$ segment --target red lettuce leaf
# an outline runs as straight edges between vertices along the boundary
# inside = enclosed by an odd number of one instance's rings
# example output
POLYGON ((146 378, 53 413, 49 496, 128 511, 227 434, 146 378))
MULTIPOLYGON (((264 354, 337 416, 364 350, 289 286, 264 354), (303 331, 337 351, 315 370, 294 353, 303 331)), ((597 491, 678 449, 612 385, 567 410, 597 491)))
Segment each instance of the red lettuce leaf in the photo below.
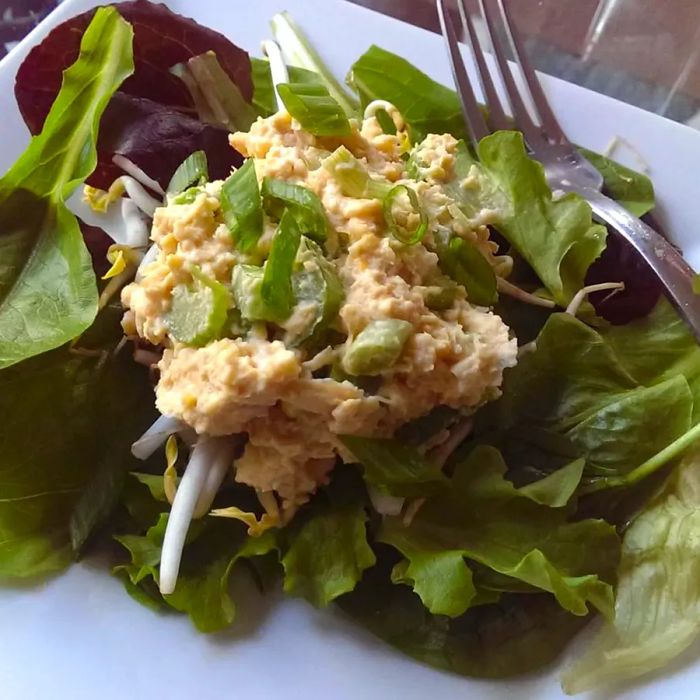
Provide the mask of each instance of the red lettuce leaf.
POLYGON ((591 295, 591 301, 598 314, 614 325, 624 325, 634 320, 645 317, 654 309, 662 294, 662 286, 652 270, 635 250, 623 238, 611 232, 607 238, 607 247, 599 259, 590 267, 586 280, 587 285, 608 282, 624 282, 625 290, 612 295, 608 292, 601 292, 591 295))
POLYGON ((173 109, 150 100, 117 93, 109 104, 101 123, 98 144, 99 162, 96 170, 89 180, 91 185, 105 189, 122 173, 111 161, 113 155, 118 154, 124 156, 136 164, 165 188, 177 167, 194 151, 203 150, 207 155, 210 180, 228 178, 232 168, 241 166, 243 158, 228 144, 228 132, 224 129, 208 125, 173 109))
MULTIPOLYGON (((173 12, 163 5, 140 0, 115 4, 122 17, 132 24, 134 31, 134 50, 135 72, 123 85, 121 90, 129 95, 147 98, 161 104, 195 115, 194 104, 183 82, 169 72, 171 67, 209 50, 214 51, 221 66, 237 85, 247 100, 252 99, 253 89, 249 55, 221 34, 173 12)), ((77 59, 81 36, 95 13, 91 10, 68 20, 57 27, 37 46, 30 52, 18 71, 15 86, 15 94, 20 111, 31 132, 35 134, 39 132, 60 87, 63 70, 77 59)))

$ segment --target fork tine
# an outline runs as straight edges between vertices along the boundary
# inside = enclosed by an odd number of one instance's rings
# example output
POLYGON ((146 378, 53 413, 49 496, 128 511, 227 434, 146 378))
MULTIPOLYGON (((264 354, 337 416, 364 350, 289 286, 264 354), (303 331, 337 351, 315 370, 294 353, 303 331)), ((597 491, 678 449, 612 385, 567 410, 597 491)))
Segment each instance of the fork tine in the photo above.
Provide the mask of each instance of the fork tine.
POLYGON ((498 0, 507 33, 514 48, 516 61, 529 89, 532 99, 537 111, 546 136, 551 140, 566 144, 568 140, 553 112, 539 80, 531 64, 520 35, 515 26, 508 3, 503 0, 498 0))
POLYGON ((465 68, 454 25, 446 4, 446 0, 438 0, 437 4, 440 21, 450 60, 456 87, 462 104, 465 123, 473 145, 489 134, 489 131, 477 100, 474 94, 469 77, 465 68))
POLYGON ((492 3, 485 0, 479 0, 479 4, 486 23, 493 50, 499 70, 502 79, 513 110, 516 125, 523 133, 531 148, 546 145, 546 141, 539 126, 533 120, 521 96, 520 91, 514 80, 509 64, 498 34, 497 21, 493 14, 492 3))
POLYGON ((469 42, 472 53, 477 63, 481 85, 484 93, 486 105, 488 109, 488 121, 495 130, 507 130, 511 127, 497 92, 486 62, 485 57, 471 18, 465 7, 464 0, 457 0, 458 7, 465 36, 469 42))

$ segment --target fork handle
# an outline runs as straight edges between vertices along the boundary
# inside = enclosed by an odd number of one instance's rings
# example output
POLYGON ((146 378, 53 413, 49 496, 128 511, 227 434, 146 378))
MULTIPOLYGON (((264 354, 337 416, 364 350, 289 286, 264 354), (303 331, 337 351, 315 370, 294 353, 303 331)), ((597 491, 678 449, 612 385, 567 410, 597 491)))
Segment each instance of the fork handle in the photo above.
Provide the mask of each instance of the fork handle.
POLYGON ((638 218, 634 216, 621 205, 595 189, 574 186, 567 188, 576 192, 588 201, 596 217, 609 226, 631 244, 653 270, 664 287, 668 297, 700 343, 700 298, 693 290, 693 281, 695 273, 676 248, 657 232, 638 218))

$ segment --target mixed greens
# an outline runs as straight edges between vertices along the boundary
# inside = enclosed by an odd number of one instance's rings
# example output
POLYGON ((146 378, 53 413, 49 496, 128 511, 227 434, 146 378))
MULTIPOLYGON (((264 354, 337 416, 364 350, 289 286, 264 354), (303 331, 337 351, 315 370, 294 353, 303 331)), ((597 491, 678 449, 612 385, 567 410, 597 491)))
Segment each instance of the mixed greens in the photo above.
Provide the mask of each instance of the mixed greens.
MULTIPOLYGON (((252 58, 221 35, 149 2, 139 0, 89 12, 60 25, 28 56, 17 75, 16 98, 34 138, 0 183, 0 576, 6 582, 52 574, 97 546, 112 552, 115 574, 139 603, 186 613, 201 632, 222 631, 236 618, 229 580, 251 573, 264 590, 277 586, 320 607, 334 602, 370 631, 423 662, 470 676, 502 678, 544 668, 597 612, 605 618, 599 633, 564 674, 563 688, 573 693, 645 674, 675 657, 695 640, 700 624, 697 542, 700 536, 700 348, 643 269, 630 281, 623 251, 592 218, 589 206, 576 195, 554 196, 517 132, 496 132, 472 151, 461 141, 447 190, 458 204, 449 214, 467 227, 490 226, 504 269, 492 265, 470 241, 432 231, 417 189, 433 165, 421 145, 430 134, 466 135, 457 95, 390 52, 372 46, 351 68, 347 89, 338 83, 287 14, 272 21, 288 67, 252 58), (190 206, 219 180, 222 218, 236 250, 245 257, 226 285, 192 266, 190 283, 175 287, 164 322, 170 338, 189 348, 283 328, 287 347, 322 352, 334 342, 344 291, 329 252, 344 245, 320 198, 306 187, 270 176, 258 180, 253 157, 246 162, 227 145, 228 133, 275 114, 281 105, 312 136, 340 139, 331 155, 319 162, 345 196, 379 201, 383 224, 396 246, 427 245, 438 260, 440 276, 422 290, 428 309, 446 312, 460 295, 502 317, 519 341, 518 365, 505 371, 501 397, 471 413, 440 406, 382 438, 341 435, 346 457, 305 505, 286 520, 274 499, 230 478, 244 440, 199 435, 173 418, 155 416, 149 367, 159 361, 154 348, 139 339, 130 358, 113 295, 149 264, 148 221, 161 206, 190 206), (366 109, 405 143, 403 156, 416 187, 379 180, 342 142, 366 109), (84 183, 91 207, 109 213, 119 201, 123 234, 90 230, 72 214, 65 201, 84 183), (287 322, 301 306, 314 311, 293 327, 287 322), (264 221, 275 221, 274 238, 266 242, 264 221)), ((328 379, 368 392, 398 362, 413 331, 407 320, 384 318, 367 324, 326 364, 328 379)), ((596 154, 588 154, 603 173, 608 191, 638 216, 655 206, 650 180, 596 154)))

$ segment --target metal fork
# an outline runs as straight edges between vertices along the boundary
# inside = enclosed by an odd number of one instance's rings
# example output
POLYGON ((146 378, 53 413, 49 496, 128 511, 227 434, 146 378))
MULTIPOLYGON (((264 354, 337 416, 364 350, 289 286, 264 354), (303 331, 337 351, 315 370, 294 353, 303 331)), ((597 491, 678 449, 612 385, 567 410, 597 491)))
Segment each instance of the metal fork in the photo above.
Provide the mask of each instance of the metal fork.
POLYGON ((495 130, 516 128, 522 132, 532 156, 543 164, 548 181, 553 190, 577 193, 589 202, 596 218, 605 223, 630 243, 656 274, 664 287, 667 295, 700 343, 700 298, 693 291, 694 272, 678 251, 663 237, 616 202, 602 193, 604 181, 599 171, 579 153, 566 136, 553 112, 525 51, 523 43, 515 28, 507 3, 503 0, 479 0, 480 9, 486 24, 497 67, 496 73, 503 86, 512 110, 512 118, 508 116, 499 97, 473 22, 462 0, 457 0, 463 31, 475 59, 488 113, 486 118, 479 106, 460 52, 457 32, 445 0, 437 0, 439 16, 464 114, 467 130, 473 144, 495 130), (506 51, 498 32, 499 23, 505 29, 524 80, 524 87, 536 112, 536 119, 532 117, 509 66, 506 51))

